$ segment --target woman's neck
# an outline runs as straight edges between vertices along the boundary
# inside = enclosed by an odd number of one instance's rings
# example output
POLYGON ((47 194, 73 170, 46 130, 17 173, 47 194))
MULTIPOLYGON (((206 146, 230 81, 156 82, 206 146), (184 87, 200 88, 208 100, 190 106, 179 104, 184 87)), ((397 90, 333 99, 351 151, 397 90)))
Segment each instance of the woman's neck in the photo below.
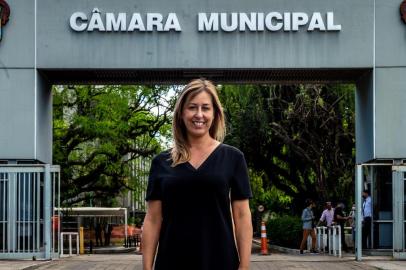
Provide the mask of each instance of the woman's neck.
POLYGON ((189 138, 189 147, 195 149, 206 148, 213 145, 215 143, 217 143, 217 141, 208 135, 208 136, 189 138))

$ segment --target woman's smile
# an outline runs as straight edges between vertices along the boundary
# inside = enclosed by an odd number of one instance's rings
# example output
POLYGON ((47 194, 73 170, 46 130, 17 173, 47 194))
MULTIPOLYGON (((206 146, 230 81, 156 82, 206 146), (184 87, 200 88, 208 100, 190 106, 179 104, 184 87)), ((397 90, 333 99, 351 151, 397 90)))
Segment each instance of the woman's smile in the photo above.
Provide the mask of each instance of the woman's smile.
POLYGON ((188 100, 184 105, 182 114, 182 118, 185 125, 188 136, 193 137, 200 137, 204 136, 209 135, 209 131, 214 117, 214 112, 212 100, 211 96, 206 92, 203 91, 188 100))

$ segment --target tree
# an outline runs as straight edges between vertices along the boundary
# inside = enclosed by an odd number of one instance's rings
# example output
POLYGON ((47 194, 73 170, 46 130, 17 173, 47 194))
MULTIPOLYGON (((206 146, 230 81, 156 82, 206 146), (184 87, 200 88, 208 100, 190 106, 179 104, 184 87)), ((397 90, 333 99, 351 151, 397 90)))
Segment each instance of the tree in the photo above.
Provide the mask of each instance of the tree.
POLYGON ((305 198, 310 197, 323 200, 347 198, 353 194, 352 184, 355 152, 354 125, 354 86, 325 86, 319 85, 275 86, 259 85, 257 86, 223 86, 220 91, 229 125, 229 134, 226 141, 241 148, 245 154, 250 167, 259 172, 264 172, 264 183, 269 183, 293 199, 293 210, 299 212, 305 198))
POLYGON ((132 189, 129 185, 130 167, 129 162, 140 157, 150 157, 160 150, 160 139, 168 135, 170 130, 170 114, 173 104, 170 93, 174 88, 153 86, 98 86, 85 85, 81 86, 57 86, 53 88, 54 100, 54 145, 53 150, 54 164, 61 164, 61 194, 62 204, 69 205, 91 200, 102 201, 110 205, 113 198, 124 188, 132 189))

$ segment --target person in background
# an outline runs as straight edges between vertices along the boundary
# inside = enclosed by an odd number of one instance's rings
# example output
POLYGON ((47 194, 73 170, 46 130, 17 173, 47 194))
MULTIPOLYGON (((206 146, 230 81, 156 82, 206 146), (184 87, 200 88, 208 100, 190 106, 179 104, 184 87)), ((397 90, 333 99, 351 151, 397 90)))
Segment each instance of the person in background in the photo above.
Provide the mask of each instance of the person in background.
POLYGON ((97 220, 95 228, 95 234, 96 242, 96 246, 103 246, 102 235, 102 227, 100 223, 100 220, 97 220))
POLYGON ((334 222, 338 224, 340 226, 341 230, 341 244, 342 250, 347 252, 348 250, 348 248, 345 241, 345 232, 344 230, 345 224, 349 218, 350 217, 346 217, 344 211, 344 205, 341 201, 340 203, 338 203, 334 211, 334 222))
POLYGON ((316 244, 316 235, 314 229, 314 219, 315 219, 312 208, 316 207, 315 206, 315 204, 312 199, 307 199, 305 203, 307 207, 303 210, 301 218, 303 223, 303 237, 300 246, 300 254, 304 254, 304 248, 305 248, 308 236, 311 235, 312 241, 311 253, 317 253, 315 246, 316 244))
POLYGON ((334 208, 332 208, 332 204, 330 201, 326 202, 326 209, 323 211, 319 221, 317 224, 318 227, 321 224, 319 223, 325 222, 327 227, 331 227, 334 217, 334 208))
POLYGON ((104 240, 104 246, 108 246, 109 244, 109 234, 108 229, 109 231, 109 225, 107 221, 106 221, 103 226, 104 240))
POLYGON ((354 244, 354 253, 355 251, 355 239, 356 223, 356 207, 354 203, 352 206, 352 210, 351 210, 349 215, 350 221, 350 225, 352 229, 352 240, 354 244))
MULTIPOLYGON (((334 219, 334 208, 332 207, 332 203, 329 201, 326 202, 325 210, 323 211, 321 216, 317 224, 318 227, 321 223, 325 223, 327 227, 331 227, 334 219)), ((327 237, 326 241, 326 245, 325 247, 328 251, 329 236, 328 229, 326 232, 327 237)))
POLYGON ((109 246, 111 242, 111 235, 113 230, 113 226, 110 222, 107 227, 107 238, 105 240, 107 246, 109 246))
POLYGON ((368 190, 364 190, 362 194, 363 199, 362 210, 362 219, 363 217, 362 226, 362 247, 365 248, 370 248, 371 242, 371 231, 372 211, 372 201, 368 190))

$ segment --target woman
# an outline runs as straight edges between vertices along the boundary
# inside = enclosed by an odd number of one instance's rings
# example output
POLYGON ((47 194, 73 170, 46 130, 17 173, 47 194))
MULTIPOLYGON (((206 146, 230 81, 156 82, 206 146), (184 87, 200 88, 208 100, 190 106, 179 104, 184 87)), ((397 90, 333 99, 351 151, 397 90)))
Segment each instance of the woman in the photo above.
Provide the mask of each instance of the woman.
POLYGON ((317 253, 316 249, 315 248, 316 240, 316 236, 314 230, 313 223, 315 218, 312 209, 315 205, 313 201, 314 200, 308 199, 306 201, 306 208, 303 210, 301 220, 302 218, 303 226, 303 236, 300 247, 300 254, 303 254, 303 251, 305 247, 309 233, 311 236, 312 240, 312 244, 311 253, 317 253))
POLYGON ((155 270, 217 270, 238 270, 249 269, 252 235, 251 215, 248 200, 252 196, 249 184, 246 162, 243 155, 238 149, 221 143, 225 135, 224 114, 214 86, 211 82, 203 79, 198 79, 190 82, 181 93, 176 103, 172 128, 175 146, 169 151, 164 152, 155 157, 152 161, 146 199, 148 203, 148 210, 144 221, 143 242, 143 270, 152 270, 157 246, 158 251, 155 263, 155 270))

